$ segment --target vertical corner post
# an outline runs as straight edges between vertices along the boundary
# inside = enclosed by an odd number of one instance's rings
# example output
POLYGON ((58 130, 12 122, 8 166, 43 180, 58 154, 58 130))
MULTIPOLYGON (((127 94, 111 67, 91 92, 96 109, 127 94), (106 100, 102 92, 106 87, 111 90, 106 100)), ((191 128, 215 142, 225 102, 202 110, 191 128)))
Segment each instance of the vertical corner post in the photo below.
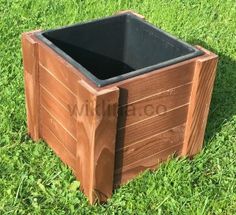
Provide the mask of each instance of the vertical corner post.
POLYGON ((117 127, 117 115, 119 91, 117 87, 108 88, 100 91, 97 91, 83 81, 78 81, 77 102, 77 143, 76 166, 76 173, 77 177, 81 182, 82 189, 88 197, 91 204, 98 202, 104 202, 112 195, 113 187, 114 164, 115 152, 116 131, 117 127))
POLYGON ((38 67, 39 62, 38 45, 33 35, 33 32, 27 32, 29 33, 24 33, 22 36, 22 49, 23 57, 24 77, 25 89, 26 105, 27 121, 28 133, 31 137, 35 141, 39 139, 40 138, 39 129, 39 71, 38 67))
POLYGON ((198 153, 202 148, 207 120, 210 104, 214 83, 216 71, 218 56, 200 47, 198 48, 202 49, 205 53, 205 55, 201 56, 196 59, 195 69, 193 77, 192 85, 192 89, 190 97, 189 106, 186 125, 183 147, 182 152, 182 156, 187 156, 191 157, 198 153))

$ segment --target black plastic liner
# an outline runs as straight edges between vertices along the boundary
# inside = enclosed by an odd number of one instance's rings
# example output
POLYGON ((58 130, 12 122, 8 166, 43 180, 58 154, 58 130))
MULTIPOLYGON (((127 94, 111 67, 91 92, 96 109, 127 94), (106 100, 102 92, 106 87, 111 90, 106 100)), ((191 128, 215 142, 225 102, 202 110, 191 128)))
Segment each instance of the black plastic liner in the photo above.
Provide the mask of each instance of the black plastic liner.
POLYGON ((36 36, 54 50, 62 57, 79 70, 99 87, 123 80, 160 68, 164 67, 195 57, 203 54, 203 52, 188 44, 174 37, 155 27, 131 13, 127 13, 89 22, 65 27, 53 30, 44 31, 36 34, 36 36))

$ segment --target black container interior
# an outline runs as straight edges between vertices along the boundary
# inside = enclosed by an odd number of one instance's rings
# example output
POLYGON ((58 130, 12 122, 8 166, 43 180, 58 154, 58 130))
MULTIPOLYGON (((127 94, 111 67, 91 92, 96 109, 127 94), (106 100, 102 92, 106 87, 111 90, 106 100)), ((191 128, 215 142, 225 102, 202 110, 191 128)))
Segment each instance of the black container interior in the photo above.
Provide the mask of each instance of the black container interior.
POLYGON ((129 14, 119 15, 86 23, 66 27, 54 30, 46 31, 38 35, 39 39, 43 40, 63 57, 68 60, 76 67, 99 86, 105 85, 147 72, 161 67, 170 65, 202 54, 202 52, 191 46, 167 34, 161 30, 140 19, 134 15, 129 14))

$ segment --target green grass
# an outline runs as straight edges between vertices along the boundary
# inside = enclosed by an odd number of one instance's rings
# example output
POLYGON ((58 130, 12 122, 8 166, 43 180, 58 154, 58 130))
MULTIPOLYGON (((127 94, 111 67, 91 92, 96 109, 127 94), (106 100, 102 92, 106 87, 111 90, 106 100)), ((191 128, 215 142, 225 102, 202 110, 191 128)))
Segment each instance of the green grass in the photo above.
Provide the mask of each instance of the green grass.
POLYGON ((236 72, 236 0, 203 0, 199 1, 181 0, 172 1, 162 0, 134 0, 128 1, 96 0, 61 0, 57 1, 47 0, 0 0, 0 159, 0 214, 152 214, 236 214, 236 72), (145 16, 147 20, 182 39, 190 43, 201 45, 213 51, 219 55, 219 63, 205 140, 204 150, 192 160, 185 159, 173 159, 152 173, 146 172, 136 179, 117 190, 107 204, 90 206, 82 193, 78 189, 79 185, 72 173, 43 142, 36 144, 29 139, 26 134, 26 126, 22 61, 20 37, 22 32, 38 29, 47 29, 110 15, 122 9, 132 9, 145 16))

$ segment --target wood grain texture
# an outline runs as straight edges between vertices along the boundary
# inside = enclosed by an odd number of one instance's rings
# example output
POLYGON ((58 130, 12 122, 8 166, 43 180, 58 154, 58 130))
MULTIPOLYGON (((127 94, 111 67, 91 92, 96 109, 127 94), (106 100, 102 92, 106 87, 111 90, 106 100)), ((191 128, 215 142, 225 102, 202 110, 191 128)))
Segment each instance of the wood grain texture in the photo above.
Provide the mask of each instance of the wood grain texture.
MULTIPOLYGON (((40 85, 54 96, 60 103, 62 105, 67 109, 70 111, 77 111, 75 110, 74 110, 76 106, 76 92, 72 92, 69 88, 69 87, 65 85, 60 81, 48 70, 41 65, 39 66, 40 78, 40 85)), ((72 113, 72 116, 73 114, 76 119, 76 113, 72 113)))
POLYGON ((90 85, 94 87, 94 89, 100 90, 100 88, 97 88, 93 82, 92 82, 78 70, 49 47, 45 44, 39 40, 38 44, 39 54, 39 59, 40 65, 47 69, 48 70, 60 81, 66 86, 73 92, 77 92, 77 83, 79 80, 83 80, 90 84, 90 85))
POLYGON ((116 130, 119 88, 113 88, 98 92, 92 88, 86 83, 81 80, 78 84, 77 105, 78 109, 82 110, 84 106, 89 103, 88 112, 84 111, 77 114, 77 139, 78 141, 77 146, 76 167, 79 171, 77 176, 82 183, 84 193, 88 196, 90 203, 106 201, 108 197, 112 196, 114 167, 115 145, 116 130))
POLYGON ((167 160, 170 156, 176 154, 174 153, 179 154, 182 148, 182 144, 176 144, 178 145, 174 145, 169 148, 164 148, 166 149, 143 159, 139 160, 138 160, 130 165, 123 167, 115 172, 114 181, 114 187, 117 187, 128 182, 130 180, 134 178, 141 173, 146 170, 153 170, 157 168, 159 164, 167 160))
POLYGON ((40 132, 42 136, 43 140, 45 140, 45 141, 53 150, 61 159, 61 160, 71 168, 72 168, 73 171, 75 171, 75 164, 76 164, 75 160, 75 156, 74 156, 65 148, 63 144, 54 134, 46 125, 42 124, 40 124, 40 132))
POLYGON ((174 66, 170 66, 150 72, 136 77, 131 78, 127 80, 116 83, 116 84, 120 89, 120 97, 119 104, 120 106, 132 103, 136 101, 155 94, 186 84, 192 81, 195 63, 192 58, 192 60, 187 61, 179 63, 174 66))
POLYGON ((191 83, 187 83, 189 84, 182 85, 175 88, 169 89, 163 92, 158 93, 132 103, 128 105, 121 106, 118 111, 119 115, 118 122, 118 128, 124 127, 137 122, 156 115, 160 114, 188 103, 189 101, 190 94, 191 90, 191 83))
POLYGON ((40 105, 58 121, 61 125, 70 135, 76 139, 76 120, 66 108, 62 105, 60 103, 53 95, 52 93, 51 93, 41 86, 40 87, 40 105))
POLYGON ((188 105, 184 105, 168 112, 152 117, 131 125, 118 130, 117 132, 116 147, 117 150, 132 144, 138 141, 140 141, 146 138, 177 126, 182 124, 186 122, 187 115, 188 105))
POLYGON ((183 156, 193 156, 201 150, 203 144, 205 131, 209 109, 211 98, 214 82, 217 63, 217 59, 218 59, 216 55, 205 50, 207 54, 197 59, 194 73, 193 84, 190 100, 189 109, 187 118, 185 135, 183 148, 182 153, 183 156))
POLYGON ((38 59, 38 45, 33 36, 33 32, 28 32, 30 33, 24 33, 22 36, 22 47, 23 57, 24 75, 25 91, 26 103, 27 123, 28 133, 31 137, 34 140, 38 140, 40 135, 39 132, 39 82, 38 59))
POLYGON ((40 106, 40 123, 50 129, 50 130, 63 145, 68 151, 68 153, 72 154, 75 158, 76 154, 76 150, 77 140, 70 134, 67 131, 60 122, 58 122, 56 118, 55 118, 49 113, 47 111, 43 106, 40 106))
POLYGON ((183 143, 183 139, 185 127, 185 124, 183 124, 158 134, 156 134, 141 141, 134 144, 132 144, 128 146, 116 151, 116 156, 115 167, 116 171, 118 171, 124 167, 143 159, 160 152, 166 150, 164 149, 169 148, 176 145, 182 145, 183 143))
POLYGON ((44 44, 41 42, 39 46, 39 57, 40 63, 43 67, 48 69, 52 74, 66 86, 69 87, 72 92, 76 92, 77 86, 77 82, 79 78, 79 71, 77 75, 76 73, 71 65, 52 50, 44 44))

